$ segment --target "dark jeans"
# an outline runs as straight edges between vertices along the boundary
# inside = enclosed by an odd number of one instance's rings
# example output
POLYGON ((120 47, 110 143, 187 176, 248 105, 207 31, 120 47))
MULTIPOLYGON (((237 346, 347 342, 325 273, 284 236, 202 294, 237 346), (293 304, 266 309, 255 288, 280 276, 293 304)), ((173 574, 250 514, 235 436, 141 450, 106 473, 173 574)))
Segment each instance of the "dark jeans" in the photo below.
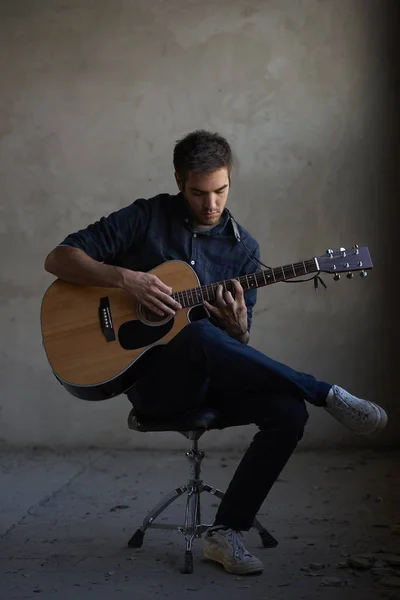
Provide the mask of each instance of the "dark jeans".
POLYGON ((167 417, 187 412, 197 407, 218 408, 231 425, 254 423, 260 428, 239 465, 218 510, 215 522, 237 530, 249 530, 261 505, 301 438, 308 416, 304 399, 317 406, 323 406, 331 384, 315 380, 313 376, 298 372, 235 340, 204 318, 187 326, 167 345, 157 350, 157 355, 137 384, 134 400, 139 412, 148 417, 167 417))

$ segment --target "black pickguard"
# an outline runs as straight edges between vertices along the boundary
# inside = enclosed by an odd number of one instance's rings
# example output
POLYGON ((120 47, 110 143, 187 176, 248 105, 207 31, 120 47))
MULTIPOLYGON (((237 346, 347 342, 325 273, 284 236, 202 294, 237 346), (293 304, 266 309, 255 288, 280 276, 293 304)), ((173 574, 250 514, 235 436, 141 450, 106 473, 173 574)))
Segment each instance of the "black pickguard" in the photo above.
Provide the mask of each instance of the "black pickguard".
POLYGON ((151 326, 147 325, 138 320, 127 321, 118 329, 118 340, 124 350, 132 350, 145 347, 156 342, 165 336, 172 328, 174 324, 174 319, 172 318, 166 324, 151 326))

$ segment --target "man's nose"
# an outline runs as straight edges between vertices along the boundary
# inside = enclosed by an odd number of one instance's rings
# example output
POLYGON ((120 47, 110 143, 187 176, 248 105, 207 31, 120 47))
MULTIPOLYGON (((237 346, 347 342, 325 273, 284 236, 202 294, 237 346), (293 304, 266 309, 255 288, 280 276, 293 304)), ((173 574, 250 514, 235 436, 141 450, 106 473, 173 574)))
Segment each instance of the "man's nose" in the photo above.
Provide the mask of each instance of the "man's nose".
POLYGON ((216 200, 217 200, 216 196, 214 194, 210 194, 206 196, 204 200, 204 207, 210 210, 214 210, 216 208, 217 204, 216 200))

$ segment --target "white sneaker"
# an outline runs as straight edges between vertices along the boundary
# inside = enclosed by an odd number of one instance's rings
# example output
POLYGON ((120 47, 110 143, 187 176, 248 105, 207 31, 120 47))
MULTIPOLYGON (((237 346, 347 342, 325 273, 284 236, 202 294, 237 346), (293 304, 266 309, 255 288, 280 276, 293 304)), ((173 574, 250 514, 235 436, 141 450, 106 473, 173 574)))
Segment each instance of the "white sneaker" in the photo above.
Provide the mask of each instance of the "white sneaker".
POLYGON ((343 425, 349 429, 360 435, 368 435, 380 431, 386 426, 388 418, 384 409, 378 405, 369 401, 361 399, 351 394, 335 384, 330 390, 327 396, 325 410, 335 418, 343 425))
POLYGON ((247 551, 243 544, 243 539, 240 532, 230 529, 216 529, 210 528, 205 536, 203 549, 204 555, 206 558, 222 564, 229 573, 240 575, 256 573, 261 573, 264 568, 263 563, 256 557, 247 551))

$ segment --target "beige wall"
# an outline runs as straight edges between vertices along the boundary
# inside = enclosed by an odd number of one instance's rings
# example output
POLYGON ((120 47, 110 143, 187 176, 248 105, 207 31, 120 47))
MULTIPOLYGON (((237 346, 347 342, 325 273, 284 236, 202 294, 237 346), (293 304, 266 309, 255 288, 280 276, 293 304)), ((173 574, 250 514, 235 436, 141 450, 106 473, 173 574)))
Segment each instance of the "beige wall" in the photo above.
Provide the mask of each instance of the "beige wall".
MULTIPOLYGON (((37 0, 0 3, 0 94, 1 286, 0 438, 7 444, 132 446, 181 445, 180 436, 131 434, 126 427, 128 404, 124 397, 95 405, 72 398, 55 381, 42 351, 39 318, 41 297, 53 278, 43 272, 43 258, 66 234, 137 198, 175 189, 171 164, 173 142, 181 135, 200 126, 226 134, 234 148, 237 165, 229 204, 235 216, 259 239, 264 261, 275 266, 323 253, 327 247, 349 246, 356 242, 369 245, 376 267, 367 279, 344 280, 316 293, 311 284, 274 286, 259 293, 252 344, 275 357, 386 405, 392 422, 376 443, 397 442, 398 392, 394 379, 396 367, 391 349, 397 324, 390 298, 389 231, 393 218, 389 204, 394 195, 391 108, 395 105, 390 86, 391 0, 173 0, 147 3, 136 0, 37 0)), ((359 443, 322 411, 314 410, 303 446, 359 443)), ((237 446, 250 438, 252 427, 209 434, 207 445, 237 446)))

